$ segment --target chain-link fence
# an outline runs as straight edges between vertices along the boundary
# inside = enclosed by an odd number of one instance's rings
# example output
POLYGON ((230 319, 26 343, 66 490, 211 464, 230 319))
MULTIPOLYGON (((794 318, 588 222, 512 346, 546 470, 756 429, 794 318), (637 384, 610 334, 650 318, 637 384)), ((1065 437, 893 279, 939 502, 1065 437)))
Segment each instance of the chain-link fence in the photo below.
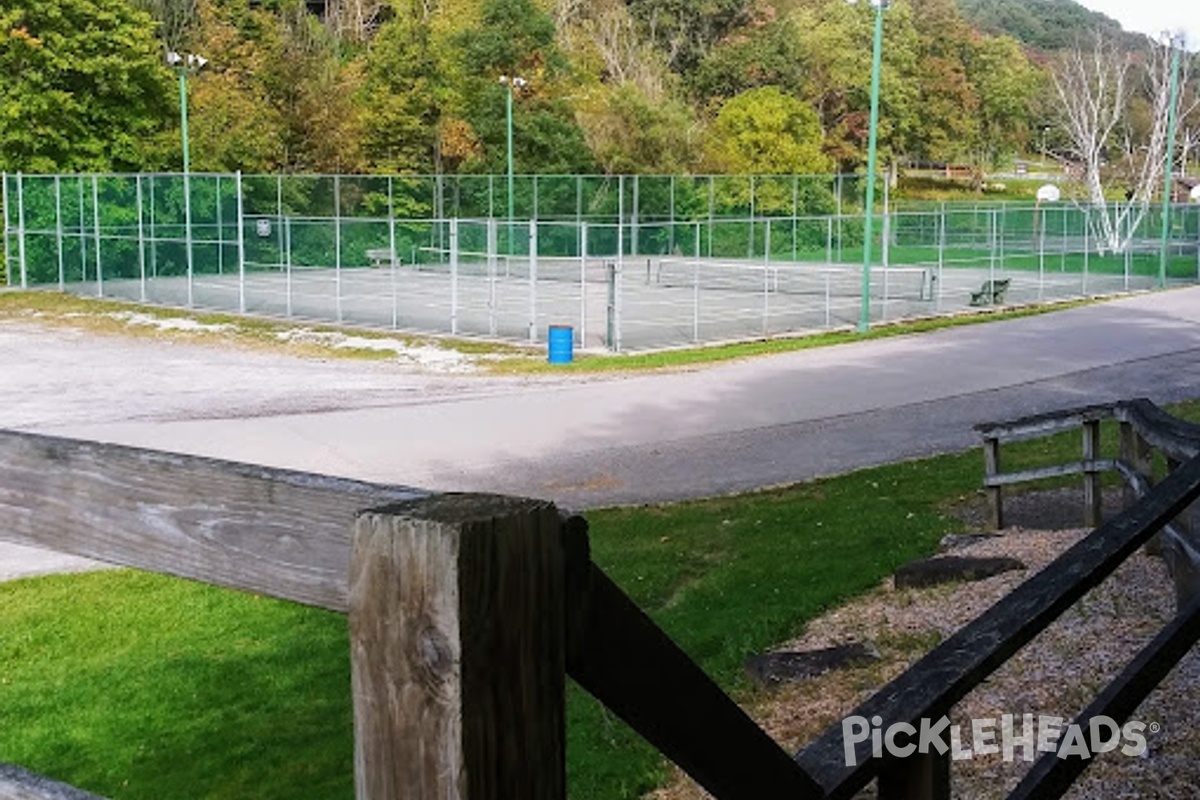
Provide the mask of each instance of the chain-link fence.
POLYGON ((975 306, 1034 303, 1196 282, 1200 272, 1200 208, 1177 204, 1164 233, 1161 214, 1131 206, 1109 207, 1107 229, 1094 210, 1070 204, 942 204, 878 215, 871 270, 863 270, 863 224, 853 179, 751 176, 659 177, 516 176, 509 196, 506 176, 418 177, 189 175, 4 175, 4 260, 9 284, 169 305, 413 331, 540 342, 550 325, 572 325, 579 347, 631 350, 780 335, 957 312, 975 306))

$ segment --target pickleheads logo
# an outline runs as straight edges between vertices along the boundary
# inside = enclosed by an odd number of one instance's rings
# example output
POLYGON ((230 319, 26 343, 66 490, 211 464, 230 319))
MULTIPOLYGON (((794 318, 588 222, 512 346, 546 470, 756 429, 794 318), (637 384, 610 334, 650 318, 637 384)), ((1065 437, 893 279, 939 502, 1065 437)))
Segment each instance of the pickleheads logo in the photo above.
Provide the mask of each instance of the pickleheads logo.
POLYGON ((1001 754, 1005 761, 1014 762, 1018 749, 1024 761, 1033 761, 1038 753, 1055 753, 1059 758, 1076 757, 1086 758, 1118 749, 1126 756, 1142 756, 1147 750, 1146 731, 1157 732, 1158 725, 1133 720, 1122 725, 1107 716, 1094 716, 1085 727, 1056 716, 1025 714, 1018 718, 1006 713, 999 718, 972 719, 967 730, 943 717, 937 720, 921 719, 919 727, 906 722, 894 723, 884 728, 882 717, 851 716, 843 720, 842 725, 846 766, 857 766, 857 745, 870 739, 873 758, 882 758, 885 752, 891 756, 902 758, 918 753, 950 754, 953 760, 965 760, 979 756, 1001 754), (1013 723, 1019 719, 1019 733, 1013 723))

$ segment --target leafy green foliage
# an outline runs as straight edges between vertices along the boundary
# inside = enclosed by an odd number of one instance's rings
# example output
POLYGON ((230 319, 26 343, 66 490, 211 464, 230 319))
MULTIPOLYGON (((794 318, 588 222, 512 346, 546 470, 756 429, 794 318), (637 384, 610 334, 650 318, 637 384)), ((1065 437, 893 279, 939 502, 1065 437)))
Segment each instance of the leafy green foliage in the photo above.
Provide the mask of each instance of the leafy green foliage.
MULTIPOLYGON (((211 59, 208 68, 189 78, 192 165, 200 171, 471 174, 506 171, 506 89, 497 82, 503 74, 529 81, 513 98, 514 152, 517 172, 683 172, 748 168, 858 171, 866 161, 873 14, 871 4, 827 0, 336 0, 321 5, 298 0, 50 0, 0 9, 0 68, 7 77, 0 87, 0 168, 30 172, 177 169, 181 161, 175 77, 162 65, 162 50, 194 51, 211 59), (790 150, 780 130, 741 155, 720 115, 732 100, 770 88, 815 112, 816 130, 804 122, 805 148, 815 135, 821 156, 790 150)), ((994 165, 1027 148, 1054 116, 1054 100, 1041 62, 1031 61, 1024 50, 1061 48, 1096 26, 1109 31, 1117 24, 1066 0, 895 0, 886 11, 878 153, 886 166, 932 161, 994 165)), ((1147 127, 1134 113, 1127 128, 1135 138, 1147 127)), ((757 125, 762 133, 781 123, 765 116, 757 125)), ((1135 47, 1145 38, 1130 35, 1124 43, 1135 47)))
POLYGON ((149 16, 132 8, 125 0, 40 0, 36 3, 0 6, 0 112, 0 168, 11 171, 132 170, 149 162, 147 143, 163 125, 171 107, 172 80, 153 36, 154 24, 149 16))
POLYGON ((771 86, 746 91, 724 104, 719 112, 710 132, 709 151, 712 162, 724 171, 746 174, 818 174, 828 171, 829 161, 822 152, 819 121, 815 112, 795 98, 771 86))
POLYGON ((690 172, 696 165, 697 151, 690 145, 697 125, 689 108, 679 100, 667 100, 656 103, 630 82, 614 87, 600 86, 580 109, 579 121, 589 148, 601 165, 606 174, 669 174, 690 172))

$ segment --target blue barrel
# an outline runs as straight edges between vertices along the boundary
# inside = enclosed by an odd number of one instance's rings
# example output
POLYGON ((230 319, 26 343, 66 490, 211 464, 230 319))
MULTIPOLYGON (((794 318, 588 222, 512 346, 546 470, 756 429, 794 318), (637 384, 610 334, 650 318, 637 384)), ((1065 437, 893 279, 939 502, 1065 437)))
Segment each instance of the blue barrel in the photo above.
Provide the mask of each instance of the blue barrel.
POLYGON ((553 325, 549 327, 548 340, 548 359, 550 364, 564 364, 573 362, 573 328, 569 326, 561 326, 553 325))

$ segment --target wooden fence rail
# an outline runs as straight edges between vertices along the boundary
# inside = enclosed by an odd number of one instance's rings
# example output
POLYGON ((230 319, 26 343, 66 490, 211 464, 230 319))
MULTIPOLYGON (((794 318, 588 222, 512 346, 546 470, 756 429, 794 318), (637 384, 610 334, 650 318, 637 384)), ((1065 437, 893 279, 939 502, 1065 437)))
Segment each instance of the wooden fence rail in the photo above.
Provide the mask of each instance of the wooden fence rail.
MULTIPOLYGON (((355 785, 359 800, 560 800, 566 797, 564 679, 569 674, 720 800, 846 798, 877 777, 881 800, 932 800, 950 797, 950 757, 933 753, 901 759, 873 757, 869 743, 860 743, 849 766, 840 723, 793 757, 770 738, 591 561, 585 520, 561 516, 549 502, 489 495, 448 495, 103 444, 0 431, 0 538, 319 606, 348 614, 355 727, 355 785)), ((1143 462, 1122 458, 1116 466, 1141 477, 1139 503, 1105 524, 884 688, 853 713, 889 723, 936 719, 1200 496, 1200 434, 1145 402, 1119 411, 1142 439, 1180 465, 1153 488, 1143 462)), ((1084 714, 1126 715, 1200 636, 1200 610, 1190 596, 1184 610, 1084 714)), ((0 800, 82 800, 89 797, 17 768, 0 766, 0 800)), ((1013 796, 1051 797, 1087 764, 1039 764, 1013 796)), ((1099 470, 1098 447, 1081 463, 1099 470)), ((1098 411, 1076 415, 1086 425, 1098 411)))

